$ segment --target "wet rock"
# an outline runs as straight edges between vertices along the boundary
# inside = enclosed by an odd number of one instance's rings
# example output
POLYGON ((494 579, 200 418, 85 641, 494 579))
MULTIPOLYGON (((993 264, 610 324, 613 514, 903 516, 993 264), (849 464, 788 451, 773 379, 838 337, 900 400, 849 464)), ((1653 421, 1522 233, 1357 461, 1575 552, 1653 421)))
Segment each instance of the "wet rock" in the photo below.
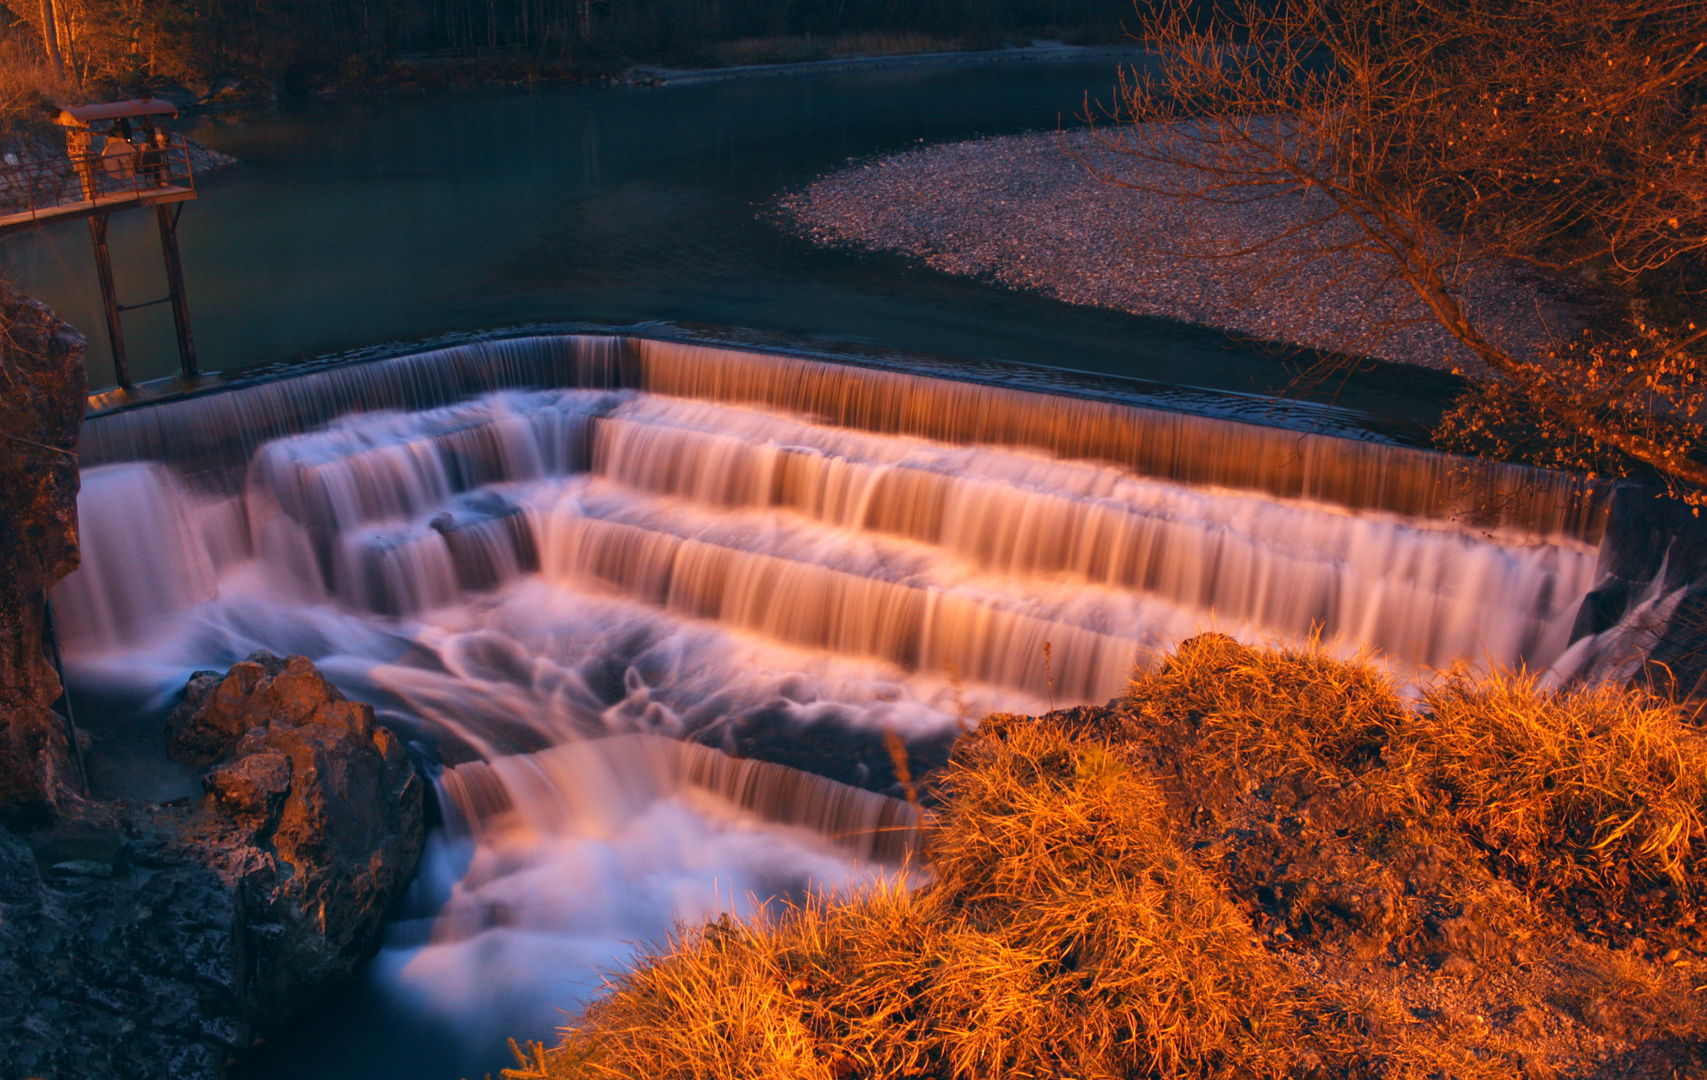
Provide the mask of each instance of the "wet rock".
POLYGON ((168 726, 168 751, 181 760, 198 761, 218 747, 227 757, 204 777, 209 815, 184 834, 183 845, 228 880, 240 883, 253 925, 269 927, 252 942, 254 971, 247 997, 256 1017, 292 1016, 326 989, 349 977, 377 946, 385 912, 413 874, 423 837, 422 785, 398 738, 375 724, 371 706, 346 700, 305 657, 279 658, 263 651, 234 666, 216 685, 204 678, 168 726))
MULTIPOLYGON (((819 718, 804 726, 787 702, 776 702, 747 711, 726 728, 719 749, 732 755, 774 762, 896 798, 907 798, 905 787, 898 780, 892 753, 881 732, 862 730, 837 717, 819 718)), ((904 741, 909 771, 917 787, 929 788, 923 781, 946 764, 954 743, 954 732, 944 732, 904 741)))
POLYGON ((60 693, 59 681, 44 651, 43 616, 47 589, 77 567, 76 504, 79 481, 75 451, 86 397, 85 338, 39 302, 24 298, 0 282, 0 433, 5 434, 0 459, 0 820, 16 827, 38 827, 52 822, 66 797, 75 798, 75 770, 64 721, 50 710, 60 693))
POLYGON ((176 730, 189 754, 227 746, 204 777, 205 799, 181 806, 81 804, 52 828, 23 838, 0 830, 0 1080, 37 1076, 103 1080, 196 1080, 217 1077, 231 1057, 290 1021, 346 979, 377 949, 385 913, 412 877, 423 838, 422 785, 397 738, 374 724, 371 709, 344 699, 305 658, 256 655, 225 675, 193 679, 195 703, 176 730))
POLYGON ((291 760, 282 754, 264 751, 252 754, 209 774, 203 781, 212 801, 227 817, 257 834, 270 833, 277 823, 285 801, 290 793, 292 771, 291 760))
POLYGON ((208 764, 228 755, 251 730, 280 719, 295 724, 312 722, 348 724, 347 712, 363 708, 344 700, 305 658, 283 659, 261 650, 233 667, 223 678, 216 672, 195 672, 186 688, 186 698, 167 720, 166 733, 167 750, 173 758, 191 764, 208 764))
POLYGON ((160 844, 171 825, 146 810, 127 823, 124 850, 117 863, 93 863, 107 869, 105 876, 39 874, 36 863, 58 842, 78 840, 80 831, 114 829, 114 821, 62 820, 55 836, 23 838, 0 829, 0 870, 8 884, 0 900, 0 1080, 26 1077, 149 1078, 215 1076, 232 1049, 195 1038, 197 1020, 222 1021, 235 1031, 242 1010, 231 989, 241 981, 240 924, 235 894, 207 867, 168 856, 160 844))

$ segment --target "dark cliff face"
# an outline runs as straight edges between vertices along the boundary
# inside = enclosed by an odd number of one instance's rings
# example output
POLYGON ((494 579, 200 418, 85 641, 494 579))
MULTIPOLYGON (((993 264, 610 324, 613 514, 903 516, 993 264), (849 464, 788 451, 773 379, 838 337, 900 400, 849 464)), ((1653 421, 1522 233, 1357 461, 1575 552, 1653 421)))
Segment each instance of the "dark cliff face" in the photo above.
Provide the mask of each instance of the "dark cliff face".
POLYGON ((85 337, 38 301, 27 299, 0 282, 0 822, 26 827, 44 824, 55 818, 60 797, 71 790, 72 769, 65 725, 50 709, 60 692, 59 681, 43 649, 43 615, 46 590, 78 566, 76 536, 79 477, 75 451, 86 399, 85 337))

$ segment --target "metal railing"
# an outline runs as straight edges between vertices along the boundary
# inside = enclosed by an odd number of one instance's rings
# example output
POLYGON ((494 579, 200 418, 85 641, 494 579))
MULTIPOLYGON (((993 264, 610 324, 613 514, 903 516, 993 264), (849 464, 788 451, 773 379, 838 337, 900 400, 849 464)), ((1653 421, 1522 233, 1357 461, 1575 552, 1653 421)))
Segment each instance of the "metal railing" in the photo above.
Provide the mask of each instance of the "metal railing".
POLYGON ((129 198, 141 199, 167 188, 195 189, 188 146, 182 136, 172 135, 161 145, 148 144, 123 153, 88 153, 72 158, 26 160, 15 164, 0 162, 0 218, 23 216, 52 216, 54 212, 99 203, 123 203, 129 198))

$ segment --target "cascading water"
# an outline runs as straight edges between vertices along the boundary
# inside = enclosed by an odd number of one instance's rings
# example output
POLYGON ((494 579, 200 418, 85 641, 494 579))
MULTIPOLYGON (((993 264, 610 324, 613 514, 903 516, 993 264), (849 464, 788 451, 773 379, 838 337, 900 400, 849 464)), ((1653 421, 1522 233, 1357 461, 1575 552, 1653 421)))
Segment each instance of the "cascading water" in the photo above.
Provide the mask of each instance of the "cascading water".
POLYGON ((604 338, 546 338, 490 343, 360 365, 94 419, 84 440, 83 566, 53 597, 80 685, 145 687, 164 703, 194 668, 223 667, 256 648, 303 653, 446 767, 439 785, 448 825, 373 977, 409 1007, 455 1018, 479 1035, 536 1033, 635 941, 744 900, 854 884, 907 850, 913 824, 885 740, 900 735, 919 768, 939 762, 963 722, 984 713, 1106 700, 1179 638, 1210 627, 1263 643, 1320 638, 1337 650, 1372 649, 1409 680, 1457 662, 1544 667, 1566 653, 1579 601, 1593 585, 1605 494, 1571 477, 1123 405, 730 349, 604 338))

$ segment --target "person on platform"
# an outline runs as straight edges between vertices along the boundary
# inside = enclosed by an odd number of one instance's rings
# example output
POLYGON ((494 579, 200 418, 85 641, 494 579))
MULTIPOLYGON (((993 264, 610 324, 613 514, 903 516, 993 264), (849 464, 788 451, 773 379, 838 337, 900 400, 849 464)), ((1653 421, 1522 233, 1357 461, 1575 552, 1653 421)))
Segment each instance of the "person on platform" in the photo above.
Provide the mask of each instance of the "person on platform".
POLYGON ((138 151, 137 167, 145 183, 154 186, 165 186, 168 182, 166 163, 166 150, 169 145, 169 137, 166 131, 145 117, 141 126, 143 141, 138 151))
POLYGON ((131 131, 129 121, 121 118, 109 129, 101 157, 101 165, 108 178, 108 186, 120 188, 130 186, 136 172, 137 158, 136 149, 130 140, 131 131))

